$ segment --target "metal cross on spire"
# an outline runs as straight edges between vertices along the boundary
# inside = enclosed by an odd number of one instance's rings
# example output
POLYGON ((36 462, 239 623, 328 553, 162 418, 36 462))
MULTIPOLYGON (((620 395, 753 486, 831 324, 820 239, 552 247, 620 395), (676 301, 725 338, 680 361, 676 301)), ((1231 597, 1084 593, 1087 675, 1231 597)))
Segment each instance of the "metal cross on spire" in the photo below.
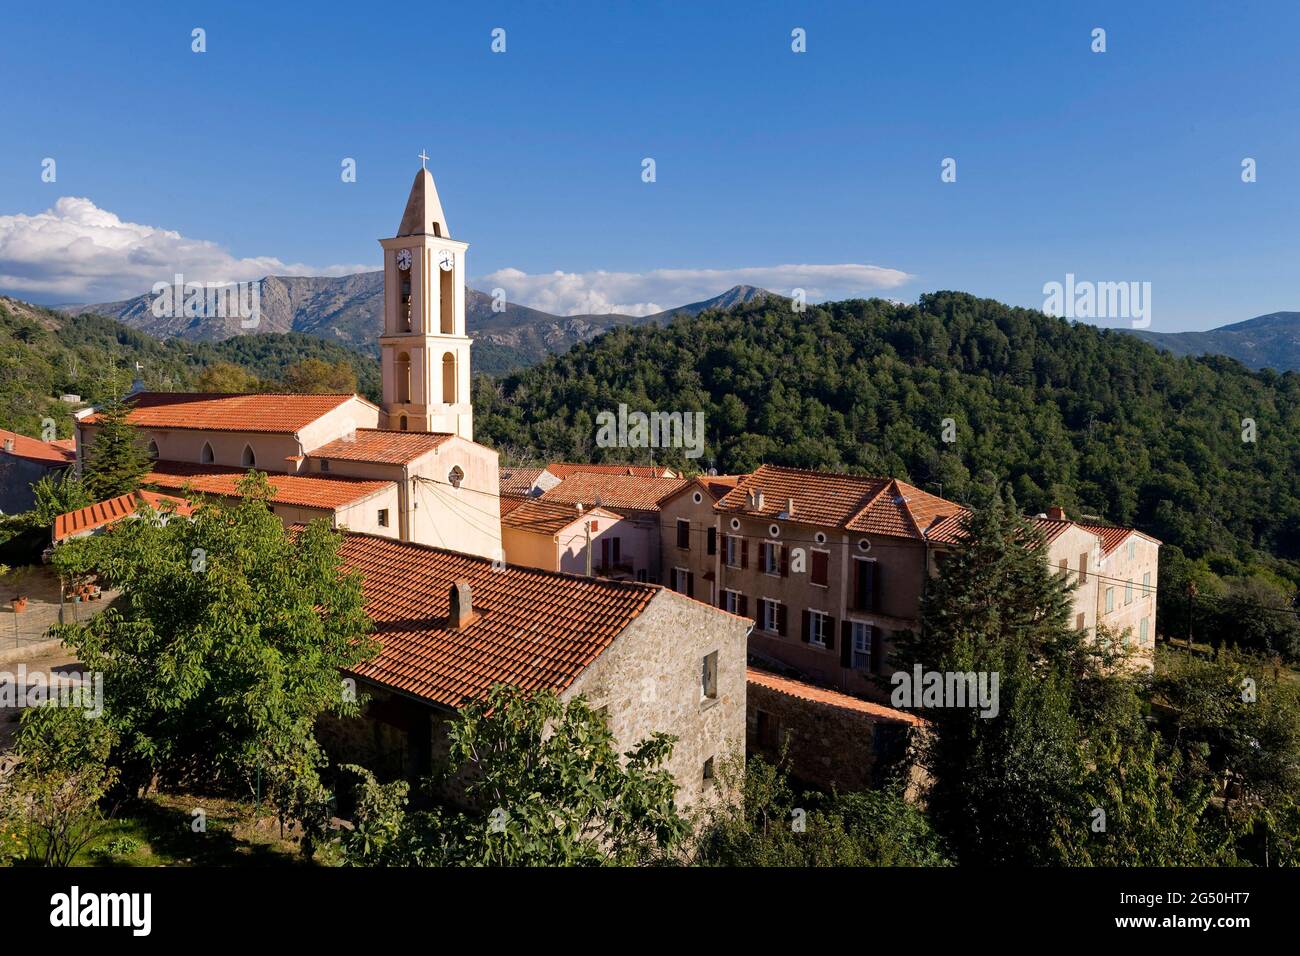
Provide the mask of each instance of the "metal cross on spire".
POLYGON ((428 158, 427 152, 422 148, 421 152, 417 157, 421 159, 422 169, 424 169, 428 158))

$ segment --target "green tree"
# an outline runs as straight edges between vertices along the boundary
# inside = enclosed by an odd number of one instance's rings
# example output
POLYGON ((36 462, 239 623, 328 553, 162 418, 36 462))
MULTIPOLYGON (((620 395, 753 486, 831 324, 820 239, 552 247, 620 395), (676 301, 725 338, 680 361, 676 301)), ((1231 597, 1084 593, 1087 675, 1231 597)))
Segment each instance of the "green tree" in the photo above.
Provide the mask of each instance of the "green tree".
POLYGON ((204 503, 188 521, 139 520, 121 523, 104 534, 55 551, 54 562, 61 572, 74 573, 95 566, 107 583, 122 590, 126 600, 87 622, 62 626, 60 636, 88 668, 105 673, 107 719, 121 732, 121 756, 134 786, 146 790, 156 775, 171 779, 182 774, 210 781, 242 780, 251 792, 262 774, 280 814, 318 820, 321 800, 317 774, 325 759, 312 731, 321 713, 356 714, 358 705, 347 697, 340 673, 375 654, 358 577, 341 569, 337 551, 341 535, 319 520, 293 536, 267 507, 269 489, 264 475, 254 472, 239 482, 240 498, 233 503, 204 503))
POLYGON ((950 862, 922 809, 904 799, 896 787, 856 794, 795 794, 782 767, 755 756, 746 761, 737 756, 724 760, 717 773, 721 795, 697 810, 694 821, 697 837, 689 860, 696 866, 945 866, 950 862))
POLYGON ((71 865, 78 853, 104 832, 108 821, 100 806, 116 779, 117 771, 107 762, 116 734, 104 720, 88 718, 84 710, 47 704, 23 711, 14 753, 0 761, 0 825, 23 835, 27 860, 46 866, 63 867, 71 865))
POLYGON ((86 454, 83 477, 85 490, 96 501, 102 501, 134 491, 139 485, 139 481, 148 469, 148 458, 141 444, 137 430, 129 421, 131 406, 113 391, 100 409, 95 434, 86 454))
POLYGON ((363 770, 355 831, 343 841, 344 860, 349 864, 567 866, 644 864, 668 857, 687 835, 690 827, 674 806, 676 782, 664 765, 671 756, 672 737, 655 733, 620 756, 604 718, 579 697, 565 703, 553 692, 526 693, 498 684, 480 701, 465 705, 448 724, 449 760, 439 784, 462 788, 460 810, 406 811, 406 783, 379 784, 363 770))
POLYGON ((205 367, 194 380, 194 389, 199 392, 212 393, 249 393, 261 391, 265 387, 257 375, 231 362, 219 361, 205 367))
POLYGON ((282 384, 286 391, 294 393, 315 394, 354 394, 358 385, 355 371, 351 365, 345 362, 331 363, 316 358, 309 358, 288 366, 284 374, 282 384))

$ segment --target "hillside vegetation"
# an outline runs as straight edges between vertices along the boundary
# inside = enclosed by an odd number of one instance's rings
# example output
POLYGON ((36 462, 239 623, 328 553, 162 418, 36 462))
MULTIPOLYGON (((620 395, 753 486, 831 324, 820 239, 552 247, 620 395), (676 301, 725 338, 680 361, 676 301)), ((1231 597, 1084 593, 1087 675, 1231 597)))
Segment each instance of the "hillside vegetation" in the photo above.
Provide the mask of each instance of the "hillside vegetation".
POLYGON ((762 463, 896 475, 954 500, 967 500, 982 471, 1010 482, 1020 506, 1033 513, 1059 503, 1070 512, 1137 526, 1226 576, 1265 567, 1295 581, 1300 574, 1300 376, 1251 371, 1229 358, 1176 358, 1128 336, 959 293, 940 292, 903 306, 876 299, 831 303, 799 313, 761 304, 676 319, 667 327, 621 328, 496 383, 480 379, 475 401, 477 436, 519 458, 645 461, 650 450, 597 449, 595 416, 624 404, 641 411, 703 411, 706 415, 707 451, 693 463, 675 449, 653 452, 657 460, 727 473, 748 470, 762 463), (1243 419, 1253 419, 1257 441, 1243 441, 1243 419), (953 419, 952 442, 944 441, 944 419, 953 419))
POLYGON ((351 377, 362 394, 379 399, 378 363, 342 346, 300 333, 245 336, 218 343, 158 341, 115 320, 93 315, 70 316, 11 299, 0 298, 0 426, 38 437, 42 418, 51 417, 56 421, 60 438, 71 435, 72 407, 58 400, 60 393, 78 394, 88 402, 102 401, 105 375, 115 366, 128 380, 137 374, 147 388, 161 390, 210 389, 228 380, 231 367, 242 372, 242 390, 272 389, 303 390, 332 387, 351 377))

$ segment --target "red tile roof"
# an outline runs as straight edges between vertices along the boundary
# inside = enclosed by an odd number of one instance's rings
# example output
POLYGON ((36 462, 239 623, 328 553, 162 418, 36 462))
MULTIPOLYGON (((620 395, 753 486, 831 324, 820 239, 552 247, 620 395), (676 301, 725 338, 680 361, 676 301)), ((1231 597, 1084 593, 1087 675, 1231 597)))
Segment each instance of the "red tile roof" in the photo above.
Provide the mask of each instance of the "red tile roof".
POLYGON ((1030 521, 1042 531, 1045 541, 1049 544, 1070 528, 1074 526, 1074 522, 1064 519, 1056 519, 1040 516, 1036 516, 1030 521))
POLYGON ((661 505, 667 501, 689 490, 699 490, 709 495, 712 500, 717 501, 729 493, 744 476, 698 476, 686 482, 678 491, 671 492, 660 501, 661 505))
POLYGON ((75 444, 66 440, 46 442, 0 428, 0 451, 16 457, 50 466, 65 466, 75 461, 75 444), (13 441, 13 451, 6 450, 5 443, 13 441))
POLYGON ((524 496, 516 495, 507 495, 503 493, 499 498, 499 511, 502 519, 513 510, 521 506, 527 501, 532 499, 524 496))
POLYGON ((108 525, 135 514, 141 506, 146 505, 156 511, 162 511, 166 506, 181 515, 190 515, 194 510, 190 504, 182 499, 141 489, 134 492, 93 504, 84 508, 57 516, 53 528, 53 540, 57 542, 72 536, 88 532, 108 525))
MULTIPOLYGON (((333 510, 394 486, 391 480, 369 480, 337 476, 291 475, 271 472, 266 475, 273 492, 271 503, 333 510)), ((237 495, 236 485, 248 472, 237 468, 160 460, 153 463, 152 471, 142 478, 143 483, 174 490, 190 487, 195 492, 227 496, 237 495)))
POLYGON ((371 462, 386 464, 406 464, 435 449, 454 436, 446 433, 412 432, 363 428, 358 428, 351 438, 340 438, 309 452, 307 458, 371 462))
POLYGON ((346 567, 361 572, 367 612, 375 623, 373 635, 383 646, 379 656, 354 668, 353 674, 452 708, 483 696, 492 683, 508 683, 526 690, 547 688, 564 691, 648 605, 661 590, 658 586, 567 575, 511 565, 495 566, 491 560, 432 547, 361 534, 346 534, 339 553, 346 567), (461 580, 470 584, 475 619, 459 630, 448 627, 450 585, 461 580))
POLYGON ((501 498, 501 519, 503 528, 510 527, 517 530, 549 535, 557 534, 570 525, 590 516, 621 517, 601 508, 592 508, 579 512, 575 505, 564 504, 533 498, 501 498))
POLYGON ((659 501, 688 484, 684 479, 658 478, 577 472, 564 479, 559 484, 543 493, 542 500, 571 504, 580 503, 590 506, 603 505, 618 510, 657 511, 659 501))
POLYGON ((845 530, 908 538, 923 538, 929 529, 941 526, 945 519, 959 517, 965 510, 962 506, 923 491, 897 479, 858 476, 763 465, 751 475, 741 477, 735 486, 715 506, 718 511, 776 518, 787 512, 789 500, 794 499, 794 512, 784 519, 845 530), (750 490, 762 491, 763 507, 751 510, 749 499, 750 490))
POLYGON ((512 467, 508 466, 499 468, 499 494, 504 495, 526 495, 530 492, 538 478, 546 469, 542 467, 512 467))
POLYGON ((1087 524, 1076 522, 1077 526, 1096 535, 1101 539, 1103 557, 1109 555, 1135 531, 1131 528, 1107 526, 1095 524, 1087 524))
POLYGON ((612 475, 622 475, 646 478, 662 478, 677 474, 674 470, 664 466, 643 466, 619 464, 555 463, 551 463, 544 469, 562 480, 577 473, 612 475))
MULTIPOLYGON (((130 422, 138 427, 248 432, 295 433, 351 399, 353 395, 167 393, 141 392, 131 398, 130 422)), ((96 424, 100 415, 93 414, 81 420, 88 424, 96 424)))
POLYGON ((907 723, 916 726, 925 726, 929 723, 916 715, 815 685, 750 666, 747 670, 748 683, 798 699, 825 706, 864 714, 875 718, 907 723))

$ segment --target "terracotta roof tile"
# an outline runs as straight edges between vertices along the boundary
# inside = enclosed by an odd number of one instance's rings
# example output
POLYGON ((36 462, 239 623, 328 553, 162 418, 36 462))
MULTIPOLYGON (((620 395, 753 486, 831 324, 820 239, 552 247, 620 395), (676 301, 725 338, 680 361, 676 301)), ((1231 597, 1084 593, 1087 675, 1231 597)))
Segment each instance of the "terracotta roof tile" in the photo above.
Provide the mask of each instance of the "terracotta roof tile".
POLYGON ((1135 529, 1124 527, 1120 527, 1074 522, 1077 526, 1097 535, 1101 540, 1103 557, 1111 553, 1133 533, 1135 529))
POLYGON ((494 567, 491 560, 432 547, 359 534, 346 534, 339 552, 345 566, 362 574, 367 613, 375 621, 374 636, 383 645, 379 656, 353 669, 356 675, 452 708, 482 696, 494 682, 510 683, 525 689, 566 689, 648 605, 661 589, 652 585, 573 576, 511 565, 494 567), (461 630, 448 627, 449 589, 458 580, 470 584, 475 618, 461 630))
POLYGON ((66 440, 46 442, 0 428, 0 451, 13 456, 51 466, 63 466, 75 461, 75 444, 66 440), (4 444, 13 441, 13 450, 7 450, 4 444))
MULTIPOLYGON (((271 504, 293 505, 332 510, 394 486, 394 482, 387 480, 369 480, 337 476, 291 475, 271 472, 266 475, 273 492, 271 504)), ((153 463, 152 471, 142 478, 143 483, 174 490, 191 487, 195 492, 228 496, 237 495, 236 486, 248 471, 236 468, 160 460, 153 463)))
POLYGON ((575 506, 533 498, 502 498, 501 515, 503 527, 510 527, 518 530, 549 535, 557 534, 570 525, 590 516, 621 517, 603 508, 592 508, 579 512, 575 506))
POLYGON ((308 458, 371 462, 386 464, 406 464, 435 449, 453 436, 447 433, 407 432, 392 430, 358 428, 352 438, 341 438, 308 452, 308 458))
MULTIPOLYGON (((168 393, 141 392, 131 398, 130 422, 140 427, 248 432, 295 433, 351 399, 354 395, 168 393)), ((92 414, 81 421, 92 425, 98 422, 99 414, 92 414)))
POLYGON ((500 467, 499 472, 499 490, 501 495, 527 495, 532 489, 538 478, 546 469, 542 467, 500 467))
POLYGON ((1042 531, 1045 541, 1049 544, 1074 525, 1073 521, 1036 516, 1031 519, 1032 523, 1042 531))
POLYGON ((810 524, 897 537, 921 538, 926 530, 947 518, 960 515, 964 510, 961 506, 891 478, 858 476, 763 465, 751 475, 741 477, 733 488, 715 506, 720 512, 741 513, 775 519, 786 513, 790 499, 794 501, 794 512, 785 519, 810 524), (762 491, 763 503, 760 509, 750 509, 749 496, 751 490, 762 491))
POLYGON ((542 500, 571 504, 582 503, 589 506, 603 505, 616 509, 658 511, 658 502, 688 484, 687 480, 578 472, 562 480, 559 484, 543 493, 542 500))
POLYGON ((673 470, 665 466, 644 466, 621 464, 605 464, 565 463, 550 463, 545 469, 558 478, 563 479, 575 474, 625 475, 646 478, 660 478, 669 477, 670 472, 674 474, 673 470))
POLYGON ((925 726, 929 723, 916 715, 815 685, 783 676, 750 665, 747 670, 747 679, 749 683, 802 700, 833 708, 861 713, 877 718, 906 723, 916 726, 925 726))
POLYGON ((134 492, 93 504, 84 508, 57 516, 53 528, 53 540, 57 542, 72 536, 88 532, 108 525, 135 514, 142 505, 147 505, 156 511, 162 511, 166 505, 178 514, 189 515, 194 509, 183 499, 141 489, 134 492))

